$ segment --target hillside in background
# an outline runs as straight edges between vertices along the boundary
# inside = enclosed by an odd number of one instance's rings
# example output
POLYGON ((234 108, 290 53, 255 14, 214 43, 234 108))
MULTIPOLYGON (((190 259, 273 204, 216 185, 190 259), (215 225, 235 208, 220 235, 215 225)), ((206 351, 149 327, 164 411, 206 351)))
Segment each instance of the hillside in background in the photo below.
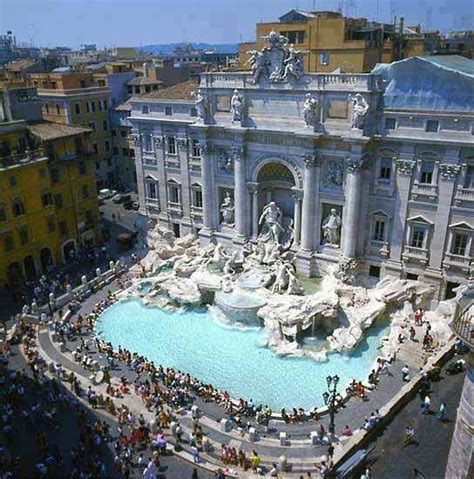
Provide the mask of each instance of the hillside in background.
MULTIPOLYGON (((239 48, 238 49, 238 44, 223 44, 201 43, 193 43, 192 41, 191 45, 195 48, 199 50, 215 50, 221 53, 237 53, 239 48)), ((170 43, 166 44, 160 44, 146 45, 138 49, 147 53, 152 54, 168 54, 172 53, 177 46, 182 45, 182 43, 170 43)))

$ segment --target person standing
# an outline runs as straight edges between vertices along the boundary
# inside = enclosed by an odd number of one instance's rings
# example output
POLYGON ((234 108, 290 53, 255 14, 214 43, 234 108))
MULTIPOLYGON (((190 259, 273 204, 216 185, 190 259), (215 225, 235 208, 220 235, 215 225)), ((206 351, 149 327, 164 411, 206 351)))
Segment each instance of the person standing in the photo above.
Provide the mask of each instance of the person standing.
POLYGON ((437 416, 437 420, 443 422, 445 418, 445 412, 446 406, 444 402, 443 401, 440 405, 437 416))
POLYGON ((406 364, 402 369, 402 381, 406 382, 410 381, 409 370, 408 366, 406 364))
POLYGON ((425 415, 430 413, 431 401, 429 395, 427 394, 424 399, 423 403, 422 404, 422 414, 426 414, 425 415))
POLYGON ((408 424, 405 428, 405 435, 403 443, 403 446, 407 446, 408 444, 412 443, 414 437, 415 431, 412 425, 410 424, 408 424))

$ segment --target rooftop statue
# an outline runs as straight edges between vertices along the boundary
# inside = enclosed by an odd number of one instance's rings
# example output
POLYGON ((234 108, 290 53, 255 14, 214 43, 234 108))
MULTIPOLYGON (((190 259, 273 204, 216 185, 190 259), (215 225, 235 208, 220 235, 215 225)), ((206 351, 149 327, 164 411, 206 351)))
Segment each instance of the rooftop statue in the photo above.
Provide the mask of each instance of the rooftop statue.
POLYGON ((352 129, 362 129, 364 125, 366 116, 369 110, 369 106, 367 102, 361 94, 357 93, 356 95, 350 95, 349 99, 352 103, 353 107, 352 114, 352 129))
POLYGON ((305 97, 305 101, 303 107, 303 115, 306 127, 312 127, 314 128, 317 124, 319 120, 319 109, 320 109, 318 100, 309 93, 307 93, 305 97))
POLYGON ((236 91, 235 89, 231 98, 231 102, 232 124, 235 121, 241 122, 243 118, 243 110, 244 104, 243 97, 239 92, 236 88, 236 91))
POLYGON ((267 36, 263 36, 261 39, 267 41, 268 45, 262 48, 261 52, 254 50, 248 51, 250 58, 248 62, 251 66, 255 84, 261 79, 262 75, 267 77, 272 82, 278 82, 287 81, 291 77, 297 80, 304 74, 303 60, 302 56, 307 52, 296 50, 293 45, 288 45, 288 38, 272 30, 267 36))
POLYGON ((201 89, 198 89, 197 92, 191 92, 195 102, 197 113, 199 119, 206 123, 209 116, 209 103, 206 95, 202 91, 201 89))

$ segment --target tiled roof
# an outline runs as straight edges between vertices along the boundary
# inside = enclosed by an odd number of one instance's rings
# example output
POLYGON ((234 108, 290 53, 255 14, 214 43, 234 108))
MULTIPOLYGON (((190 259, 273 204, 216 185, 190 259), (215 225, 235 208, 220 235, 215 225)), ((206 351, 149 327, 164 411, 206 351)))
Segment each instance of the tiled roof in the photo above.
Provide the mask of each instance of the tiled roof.
POLYGON ((26 60, 20 60, 9 63, 5 68, 9 71, 15 72, 19 72, 35 64, 37 62, 33 60, 29 60, 25 59, 26 60))
POLYGON ((191 93, 198 89, 198 84, 194 81, 190 80, 185 82, 180 83, 167 88, 140 95, 139 98, 146 98, 167 99, 174 100, 172 99, 183 100, 191 100, 192 98, 191 93))
POLYGON ((147 85, 158 84, 162 84, 163 82, 159 80, 155 80, 145 77, 138 77, 134 78, 128 82, 128 85, 134 85, 132 86, 139 85, 147 85))
POLYGON ((131 111, 132 107, 128 100, 125 102, 118 105, 114 108, 117 111, 131 111))
POLYGON ((29 124, 27 127, 30 132, 35 136, 39 138, 43 141, 51 140, 59 138, 72 136, 85 133, 91 132, 91 130, 87 128, 56 123, 44 121, 39 123, 29 124))

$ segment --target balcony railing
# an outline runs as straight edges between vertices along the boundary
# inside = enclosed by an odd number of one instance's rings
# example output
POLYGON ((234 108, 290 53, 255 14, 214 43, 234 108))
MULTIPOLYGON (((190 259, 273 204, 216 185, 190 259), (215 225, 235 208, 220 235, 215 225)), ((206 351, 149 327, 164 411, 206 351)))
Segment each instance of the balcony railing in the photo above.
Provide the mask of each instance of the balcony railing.
POLYGON ((456 268, 468 271, 470 270, 471 258, 460 255, 458 255, 451 253, 446 253, 445 256, 444 263, 445 267, 452 268, 456 268))
POLYGON ((412 191, 412 193, 415 200, 417 196, 428 196, 432 198, 436 198, 438 193, 438 189, 437 185, 431 184, 419 183, 415 182, 412 191))
POLYGON ((474 201, 474 189, 468 188, 459 187, 456 189, 455 196, 455 200, 466 201, 474 201))
POLYGON ((413 259, 418 261, 422 263, 427 263, 429 258, 428 251, 428 249, 424 248, 420 248, 406 245, 404 248, 403 254, 403 258, 407 260, 413 259))
POLYGON ((16 165, 28 163, 42 158, 46 158, 47 155, 45 154, 44 150, 39 149, 37 150, 26 150, 22 152, 18 152, 3 156, 0 156, 0 168, 5 168, 16 165))
MULTIPOLYGON (((382 81, 380 75, 368 74, 357 74, 309 73, 304 76, 304 84, 307 89, 349 91, 372 91, 381 89, 382 81)), ((201 75, 200 87, 229 88, 250 88, 255 89, 260 87, 256 85, 250 72, 222 72, 216 73, 212 72, 201 75)), ((288 89, 292 88, 291 84, 285 83, 271 85, 272 89, 288 89)))

